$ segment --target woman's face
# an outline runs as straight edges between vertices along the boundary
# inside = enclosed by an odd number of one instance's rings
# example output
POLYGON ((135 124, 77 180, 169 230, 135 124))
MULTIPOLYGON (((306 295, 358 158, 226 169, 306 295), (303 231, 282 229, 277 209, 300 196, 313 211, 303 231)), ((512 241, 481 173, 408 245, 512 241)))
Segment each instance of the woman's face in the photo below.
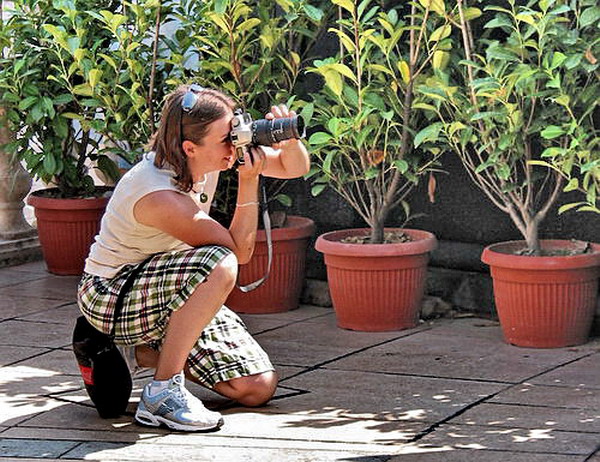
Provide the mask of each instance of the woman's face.
POLYGON ((235 158, 235 150, 230 140, 229 135, 231 128, 231 121, 234 115, 230 110, 225 116, 211 123, 201 144, 196 144, 188 141, 184 141, 192 144, 193 148, 191 153, 187 149, 189 162, 192 169, 202 174, 217 170, 219 171, 228 169, 233 165, 235 158))

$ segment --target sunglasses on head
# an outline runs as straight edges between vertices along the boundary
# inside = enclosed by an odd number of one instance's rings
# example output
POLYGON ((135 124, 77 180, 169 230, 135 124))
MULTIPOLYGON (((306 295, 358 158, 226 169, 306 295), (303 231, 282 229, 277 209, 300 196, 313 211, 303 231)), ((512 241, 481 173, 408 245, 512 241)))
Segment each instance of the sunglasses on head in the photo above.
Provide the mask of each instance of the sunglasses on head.
POLYGON ((205 88, 197 84, 190 84, 188 91, 184 95, 181 101, 181 107, 183 112, 187 113, 192 110, 196 102, 197 98, 197 94, 205 88))
POLYGON ((181 142, 183 143, 184 139, 183 130, 183 114, 190 112, 193 108, 197 100, 197 95, 205 88, 197 84, 190 84, 188 91, 183 95, 181 102, 182 116, 180 119, 180 126, 181 142))

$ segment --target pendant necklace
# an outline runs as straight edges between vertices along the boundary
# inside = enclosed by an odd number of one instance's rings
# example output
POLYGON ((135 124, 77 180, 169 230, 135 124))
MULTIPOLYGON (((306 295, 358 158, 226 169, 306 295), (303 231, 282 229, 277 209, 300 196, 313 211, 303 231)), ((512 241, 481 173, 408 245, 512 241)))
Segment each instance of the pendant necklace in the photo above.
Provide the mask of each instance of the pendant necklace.
POLYGON ((193 188, 191 189, 197 194, 199 194, 199 201, 202 203, 206 203, 208 200, 208 196, 204 191, 207 179, 206 175, 205 173, 202 180, 195 183, 193 188))

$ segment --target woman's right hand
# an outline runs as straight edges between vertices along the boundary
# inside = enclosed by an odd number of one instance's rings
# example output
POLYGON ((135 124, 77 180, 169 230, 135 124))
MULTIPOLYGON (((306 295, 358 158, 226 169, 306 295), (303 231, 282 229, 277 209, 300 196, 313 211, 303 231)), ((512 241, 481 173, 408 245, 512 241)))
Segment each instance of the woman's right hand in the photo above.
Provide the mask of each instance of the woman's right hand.
POLYGON ((258 177, 263 172, 266 156, 263 150, 259 147, 254 146, 244 152, 244 164, 238 165, 237 169, 240 179, 250 179, 258 177))

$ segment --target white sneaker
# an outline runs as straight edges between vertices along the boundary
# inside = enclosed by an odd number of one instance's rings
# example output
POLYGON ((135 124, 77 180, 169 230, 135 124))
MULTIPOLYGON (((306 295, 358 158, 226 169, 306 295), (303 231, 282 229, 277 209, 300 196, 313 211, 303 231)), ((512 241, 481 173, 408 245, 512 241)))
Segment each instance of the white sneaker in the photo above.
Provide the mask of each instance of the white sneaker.
POLYGON ((167 388, 153 396, 149 394, 150 384, 145 385, 135 416, 135 420, 142 425, 157 427, 163 424, 172 429, 183 431, 207 431, 219 428, 223 423, 223 419, 220 413, 208 410, 199 399, 192 395, 184 386, 184 376, 182 372, 170 378, 167 388))

